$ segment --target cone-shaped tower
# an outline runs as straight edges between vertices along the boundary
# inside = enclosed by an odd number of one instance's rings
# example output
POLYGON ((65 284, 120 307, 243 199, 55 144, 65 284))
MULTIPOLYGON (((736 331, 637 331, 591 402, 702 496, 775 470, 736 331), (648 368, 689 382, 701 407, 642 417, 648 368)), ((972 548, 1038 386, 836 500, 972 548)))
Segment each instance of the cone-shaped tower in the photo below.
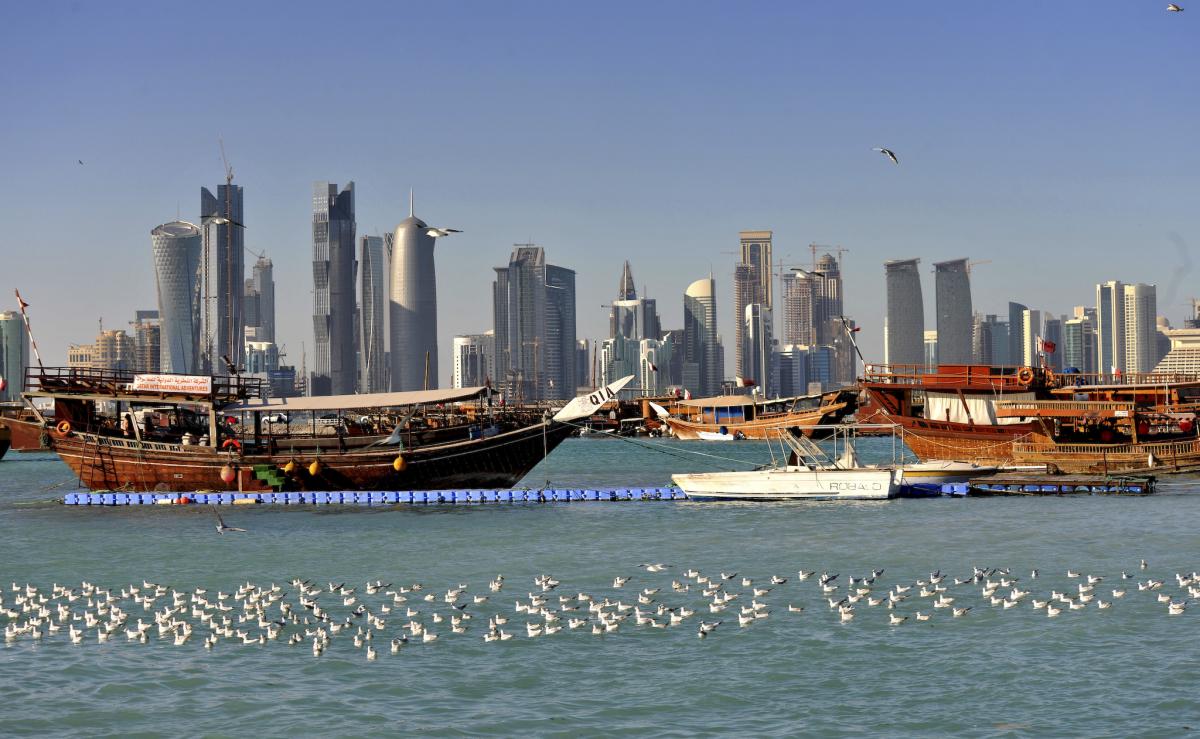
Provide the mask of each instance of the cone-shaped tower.
POLYGON ((434 257, 435 236, 431 235, 429 226, 413 214, 412 197, 410 192, 410 215, 395 228, 392 262, 390 305, 391 340, 390 345, 391 391, 406 391, 438 388, 437 313, 436 280, 434 257))

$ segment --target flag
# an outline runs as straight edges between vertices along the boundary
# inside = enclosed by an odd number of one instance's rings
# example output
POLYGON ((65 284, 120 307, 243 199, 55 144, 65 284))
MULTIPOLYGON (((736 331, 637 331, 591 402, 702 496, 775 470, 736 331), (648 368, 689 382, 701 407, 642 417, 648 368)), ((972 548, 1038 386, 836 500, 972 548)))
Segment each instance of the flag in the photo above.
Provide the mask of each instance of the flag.
POLYGON ((738 386, 743 387, 752 387, 757 384, 754 379, 750 378, 735 377, 735 380, 738 386))
POLYGON ((658 368, 655 364, 651 362, 647 362, 648 367, 651 372, 658 372, 658 368))
POLYGON ((0 377, 0 393, 4 392, 7 388, 7 381, 4 377, 0 377))
POLYGON ((19 291, 15 290, 15 294, 17 298, 19 306, 19 309, 23 311, 26 308, 30 305, 20 296, 19 291))
POLYGON ((1041 351, 1050 354, 1054 353, 1056 348, 1056 343, 1052 341, 1046 340, 1039 335, 1038 337, 1038 341, 1041 351))
POLYGON ((690 390, 685 389, 684 392, 684 399, 689 401, 692 397, 690 390))

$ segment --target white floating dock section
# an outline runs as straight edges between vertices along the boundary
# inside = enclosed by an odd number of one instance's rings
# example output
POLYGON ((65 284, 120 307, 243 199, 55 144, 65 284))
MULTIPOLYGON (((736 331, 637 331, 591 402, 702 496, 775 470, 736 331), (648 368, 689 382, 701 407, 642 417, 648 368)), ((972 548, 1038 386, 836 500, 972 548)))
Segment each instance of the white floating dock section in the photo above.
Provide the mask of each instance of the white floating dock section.
POLYGON ((86 492, 66 494, 62 501, 65 505, 82 506, 182 505, 254 505, 261 504, 284 505, 460 505, 605 501, 675 501, 688 499, 681 489, 671 487, 657 488, 612 488, 608 489, 564 488, 531 490, 513 489, 415 491, 232 493, 228 492, 159 493, 86 492))

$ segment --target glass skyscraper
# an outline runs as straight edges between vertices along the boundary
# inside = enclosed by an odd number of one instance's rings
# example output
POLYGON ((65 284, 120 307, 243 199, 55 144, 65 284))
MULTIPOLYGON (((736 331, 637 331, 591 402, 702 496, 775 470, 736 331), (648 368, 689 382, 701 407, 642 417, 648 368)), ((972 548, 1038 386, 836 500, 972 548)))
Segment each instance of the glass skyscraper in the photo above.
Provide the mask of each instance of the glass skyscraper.
POLYGON ((218 186, 216 197, 206 188, 201 188, 201 227, 203 231, 203 247, 200 282, 201 294, 200 318, 199 371, 206 373, 227 371, 222 357, 228 357, 235 366, 240 365, 244 336, 243 296, 244 288, 244 238, 243 187, 228 184, 218 186))
POLYGON ((936 328, 938 340, 938 361, 944 364, 966 364, 972 362, 972 339, 973 317, 968 262, 966 258, 934 263, 936 303, 936 328))
POLYGON ((151 231, 152 256, 154 261, 160 325, 160 371, 168 373, 194 374, 206 372, 200 364, 201 337, 200 332, 204 297, 201 281, 202 240, 200 227, 184 221, 175 221, 157 227, 151 231))
POLYGON ((893 260, 885 262, 887 312, 885 320, 885 363, 895 365, 921 365, 925 364, 924 337, 924 311, 919 269, 919 259, 893 260))
POLYGON ((363 236, 360 242, 360 305, 359 309, 361 345, 360 390, 365 393, 385 392, 388 388, 390 373, 386 364, 385 331, 387 267, 383 237, 363 236))
POLYGON ((354 394, 357 385, 358 365, 355 347, 356 276, 354 183, 350 182, 339 192, 335 183, 316 182, 313 191, 313 245, 315 368, 310 384, 310 395, 337 395, 354 394))

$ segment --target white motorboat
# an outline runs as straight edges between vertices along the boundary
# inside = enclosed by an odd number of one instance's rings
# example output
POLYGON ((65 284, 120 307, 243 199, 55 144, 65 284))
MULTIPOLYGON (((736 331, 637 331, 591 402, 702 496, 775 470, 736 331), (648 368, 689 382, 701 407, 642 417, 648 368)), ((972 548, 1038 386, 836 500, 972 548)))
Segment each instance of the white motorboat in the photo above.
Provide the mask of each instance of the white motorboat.
POLYGON ((907 485, 920 484, 930 484, 935 485, 968 482, 973 479, 993 474, 1000 469, 995 466, 978 464, 971 462, 940 460, 933 460, 902 465, 902 483, 907 485))
POLYGON ((834 460, 809 438, 780 434, 781 441, 790 451, 782 464, 764 469, 749 471, 675 474, 672 480, 693 500, 867 500, 892 498, 898 494, 902 473, 898 467, 867 467, 858 464, 852 441, 854 430, 848 427, 836 427, 832 438, 835 452, 840 447, 842 454, 834 460))

